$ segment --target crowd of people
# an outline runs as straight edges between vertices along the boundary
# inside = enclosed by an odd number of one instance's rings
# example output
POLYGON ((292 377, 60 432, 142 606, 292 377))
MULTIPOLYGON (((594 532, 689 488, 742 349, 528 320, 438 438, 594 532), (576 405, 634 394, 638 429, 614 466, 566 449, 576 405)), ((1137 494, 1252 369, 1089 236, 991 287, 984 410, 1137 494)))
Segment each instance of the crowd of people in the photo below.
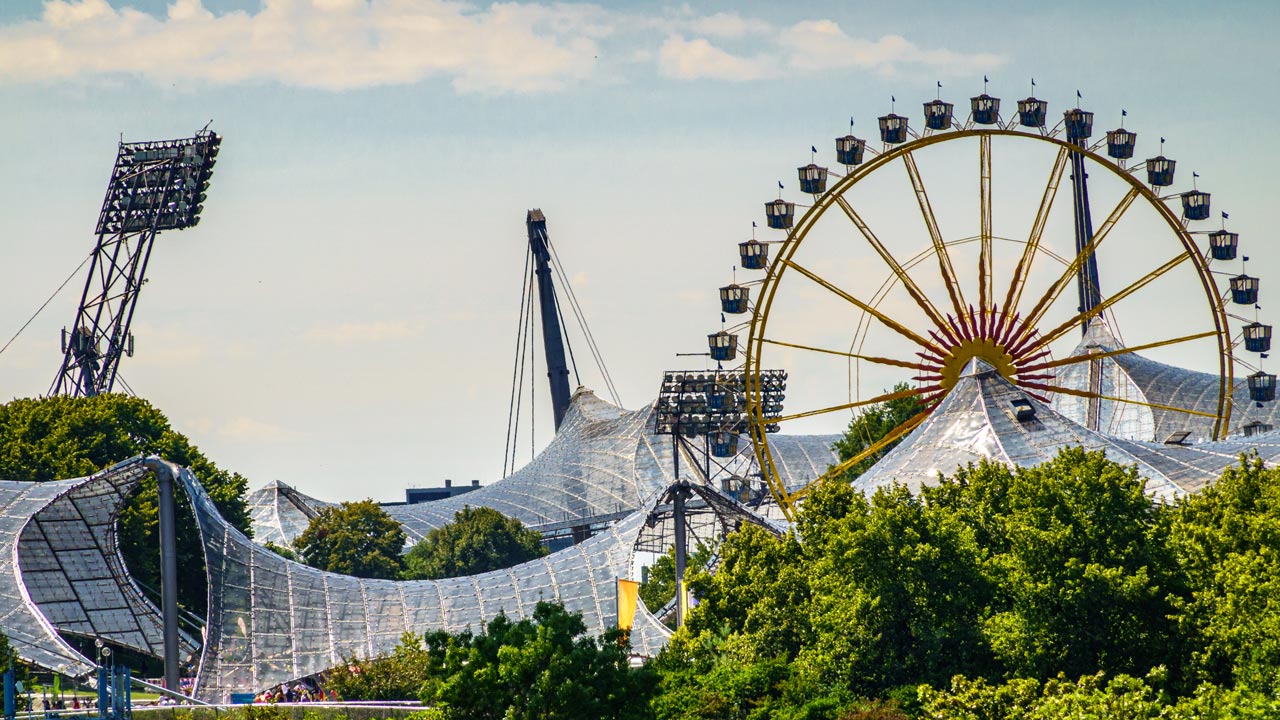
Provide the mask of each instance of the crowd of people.
POLYGON ((297 681, 291 684, 283 683, 258 693, 254 699, 254 703, 290 703, 313 702, 333 702, 338 700, 337 694, 330 690, 326 691, 317 680, 309 678, 297 681))

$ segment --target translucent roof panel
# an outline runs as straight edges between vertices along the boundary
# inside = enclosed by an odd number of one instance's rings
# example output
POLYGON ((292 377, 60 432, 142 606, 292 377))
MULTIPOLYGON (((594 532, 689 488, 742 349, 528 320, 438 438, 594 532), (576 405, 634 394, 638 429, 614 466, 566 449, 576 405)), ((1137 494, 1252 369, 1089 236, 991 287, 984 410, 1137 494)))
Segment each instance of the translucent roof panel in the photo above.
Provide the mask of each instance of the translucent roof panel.
MULTIPOLYGON (((1150 406, 1159 405, 1215 415, 1218 411, 1220 375, 1190 370, 1152 360, 1135 353, 1126 353, 1096 361, 1101 373, 1101 395, 1129 399, 1147 406, 1103 400, 1099 402, 1099 431, 1128 440, 1163 442, 1176 432, 1189 432, 1188 441, 1198 443, 1212 439, 1214 418, 1150 406)), ((1239 376, 1234 381, 1230 398, 1231 414, 1228 435, 1240 435, 1247 423, 1258 422, 1280 427, 1280 402, 1271 402, 1259 407, 1251 400, 1246 380, 1239 376)), ((1095 322, 1071 355, 1078 356, 1094 351, 1103 352, 1119 349, 1121 345, 1104 323, 1095 322)), ((1089 390, 1089 363, 1081 362, 1057 368, 1055 383, 1072 389, 1089 390)), ((1059 393, 1054 400, 1054 408, 1077 423, 1085 424, 1088 399, 1059 393)))
POLYGON ((1237 462, 1239 451, 1256 448, 1265 462, 1280 460, 1280 443, 1270 434, 1248 438, 1249 442, 1203 443, 1189 446, 1122 440, 1091 431, 1019 390, 980 360, 974 362, 931 415, 884 458, 854 482, 865 491, 893 482, 901 482, 914 489, 937 482, 938 474, 950 475, 959 467, 985 458, 1025 468, 1051 460, 1061 448, 1075 446, 1104 451, 1110 459, 1125 464, 1133 464, 1147 481, 1147 491, 1156 498, 1171 499, 1200 488, 1220 475, 1225 468, 1237 462), (1021 422, 1016 418, 1013 402, 1028 402, 1035 410, 1034 417, 1021 422))
MULTIPOLYGON (((254 691, 325 670, 351 656, 367 656, 393 649, 403 632, 481 630, 484 623, 502 613, 514 618, 529 618, 539 600, 556 600, 582 615, 591 635, 616 625, 616 579, 630 577, 636 537, 649 506, 584 542, 535 561, 476 576, 433 581, 369 580, 323 572, 285 559, 257 545, 224 521, 189 471, 177 470, 192 500, 203 537, 211 594, 210 609, 196 692, 201 699, 225 702, 231 692, 254 691)), ((666 631, 647 611, 638 612, 634 633, 636 651, 654 651, 665 641, 666 631)))
MULTIPOLYGON (((672 444, 670 436, 654 434, 653 406, 637 411, 623 410, 600 399, 589 390, 580 389, 574 396, 564 420, 554 439, 535 459, 506 478, 473 491, 442 500, 418 504, 385 506, 388 513, 403 525, 411 545, 419 541, 433 529, 452 521, 455 514, 465 506, 487 506, 534 527, 624 514, 633 511, 672 482, 672 444)), ((284 537, 291 541, 306 527, 307 513, 328 504, 308 497, 281 483, 273 483, 250 497, 255 537, 259 542, 284 537)), ((830 448, 838 436, 798 436, 776 435, 769 438, 779 472, 787 486, 797 488, 809 483, 837 459, 830 448)))
MULTIPOLYGON (((158 609, 143 593, 126 570, 119 547, 116 526, 117 513, 148 471, 137 460, 123 463, 107 471, 75 482, 34 515, 21 532, 18 548, 19 567, 30 598, 59 631, 108 640, 155 657, 163 656, 163 629, 158 609)), ((196 651, 196 643, 189 636, 179 633, 183 651, 188 657, 196 651)))
POLYGON ((245 499, 255 540, 260 543, 270 542, 287 548, 306 528, 317 511, 328 504, 300 493, 290 486, 280 481, 272 481, 265 486, 248 494, 245 499))
MULTIPOLYGON (((0 631, 4 632, 18 656, 24 660, 42 667, 57 669, 70 675, 83 675, 92 671, 94 664, 77 652, 58 635, 53 626, 30 599, 18 561, 20 537, 34 514, 76 485, 78 480, 40 483, 0 482, 0 543, 4 550, 0 554, 0 631)), ((41 567, 54 567, 57 559, 45 555, 40 562, 41 567)), ((78 609, 78 603, 66 596, 69 616, 78 609)))

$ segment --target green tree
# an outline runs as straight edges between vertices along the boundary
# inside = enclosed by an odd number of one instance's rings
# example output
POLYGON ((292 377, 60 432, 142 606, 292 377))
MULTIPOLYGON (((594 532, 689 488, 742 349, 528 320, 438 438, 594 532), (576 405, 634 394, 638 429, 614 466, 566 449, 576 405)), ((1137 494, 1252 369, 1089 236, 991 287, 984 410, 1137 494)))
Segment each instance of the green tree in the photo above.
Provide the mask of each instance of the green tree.
MULTIPOLYGON (((662 608, 675 597, 675 551, 673 547, 669 552, 660 556, 647 568, 644 579, 639 589, 639 596, 649 610, 655 612, 662 608)), ((686 574, 708 566, 715 554, 714 547, 704 543, 697 543, 693 552, 689 554, 686 565, 686 574)))
MULTIPOLYGON (((1012 469, 989 461, 966 468, 915 495, 900 486, 882 487, 868 497, 845 483, 827 482, 807 494, 792 533, 780 539, 751 526, 729 536, 722 545, 717 573, 694 572, 690 584, 700 602, 655 663, 663 685, 654 709, 663 718, 831 717, 872 710, 854 710, 864 697, 898 700, 904 712, 921 713, 918 685, 943 686, 958 673, 989 679, 1024 676, 1037 685, 1045 679, 1091 677, 1099 672, 1139 675, 1162 663, 1178 669, 1184 645, 1173 618, 1187 583, 1169 543, 1170 510, 1151 502, 1135 469, 1110 462, 1101 454, 1069 448, 1041 467, 1012 469)), ((1089 696, 1100 703, 1152 700, 1122 683, 1089 696)), ((999 690, 1003 698, 1021 686, 999 690)))
POLYGON ((648 668, 630 668, 623 631, 612 629, 599 638, 588 636, 580 614, 567 612, 560 604, 538 603, 532 619, 513 621, 502 614, 490 621, 480 635, 468 631, 455 635, 437 631, 420 637, 408 632, 394 651, 369 660, 349 660, 331 671, 326 682, 345 700, 394 700, 416 698, 442 712, 444 717, 471 720, 581 720, 645 718, 656 679, 648 668))
MULTIPOLYGON (((924 410, 925 406, 918 395, 905 396, 867 407, 852 419, 843 435, 832 447, 842 462, 858 455, 874 445, 895 429, 924 410)), ((848 468, 841 476, 845 481, 851 481, 869 469, 900 442, 902 438, 897 438, 848 468)), ((912 389, 907 383, 898 383, 891 392, 902 392, 912 389)))
MULTIPOLYGON (((851 509, 841 517, 827 520, 825 529, 814 538, 805 537, 812 599, 808 609, 813 639, 800 651, 797 661, 815 671, 824 683, 849 688, 863 695, 882 696, 897 686, 944 682, 956 672, 989 671, 994 661, 981 629, 981 620, 992 604, 995 588, 983 572, 982 555, 971 530, 954 515, 897 485, 879 489, 868 499, 841 483, 829 483, 815 490, 815 506, 845 505, 851 509)), ((807 517, 805 528, 813 530, 814 520, 807 517)))
POLYGON ((323 508, 293 543, 294 549, 308 565, 322 570, 365 578, 396 579, 404 568, 401 555, 406 538, 403 528, 372 500, 358 501, 323 508))
POLYGON ((536 531, 526 528, 518 519, 509 517, 491 508, 466 506, 456 513, 452 522, 431 531, 424 540, 412 547, 404 557, 406 569, 404 575, 405 579, 436 579, 471 575, 505 568, 545 556, 549 552, 541 543, 541 535, 536 531))
MULTIPOLYGON (((167 418, 145 400, 117 394, 109 394, 86 398, 52 397, 36 399, 19 399, 0 406, 0 480, 41 482, 89 475, 137 455, 157 455, 173 463, 190 468, 228 522, 251 536, 248 510, 244 498, 248 483, 243 476, 220 469, 182 435, 171 428, 167 418)), ((145 478, 118 516, 121 549, 133 576, 151 588, 159 588, 157 487, 154 478, 145 478)), ((203 554, 198 531, 185 493, 176 493, 179 567, 203 567, 203 554)), ((204 614, 207 592, 203 573, 188 573, 179 584, 180 603, 197 614, 204 614)))
POLYGON ((1145 494, 1145 486, 1135 467, 1109 462, 1102 452, 1088 452, 1078 447, 1063 449, 1053 460, 1032 468, 1010 469, 988 461, 961 471, 938 493, 925 492, 945 503, 960 501, 957 512, 992 524, 986 531, 991 550, 985 572, 997 586, 997 599, 983 629, 996 655, 1014 675, 1044 678, 1063 672, 1072 678, 1098 672, 1139 673, 1165 662, 1178 636, 1172 620, 1174 594, 1184 585, 1169 544, 1167 515, 1145 494), (997 507, 978 507, 973 498, 996 499, 997 507))
POLYGON ((279 545, 271 541, 266 541, 263 545, 264 548, 269 550, 286 559, 298 562, 303 562, 298 553, 293 550, 292 547, 279 545))
POLYGON ((1193 646, 1194 679, 1231 687, 1238 684, 1258 689, 1280 688, 1280 552, 1280 470, 1267 468, 1257 456, 1242 458, 1241 465, 1228 469, 1217 483, 1179 502, 1172 527, 1173 545, 1189 577, 1190 593, 1178 617, 1193 646))

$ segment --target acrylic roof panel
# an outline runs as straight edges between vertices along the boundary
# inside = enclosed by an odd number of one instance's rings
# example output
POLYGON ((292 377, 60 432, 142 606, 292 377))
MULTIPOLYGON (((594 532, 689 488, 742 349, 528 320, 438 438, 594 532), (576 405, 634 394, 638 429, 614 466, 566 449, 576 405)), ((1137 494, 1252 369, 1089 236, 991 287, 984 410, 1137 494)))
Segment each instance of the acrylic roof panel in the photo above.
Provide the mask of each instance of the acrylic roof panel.
POLYGON ((287 484, 277 481, 272 481, 262 488, 248 494, 245 499, 255 540, 260 543, 270 542, 286 547, 304 531, 319 509, 329 504, 300 493, 287 484))
POLYGON ((974 361, 936 410, 883 459, 854 482, 865 491, 893 482, 901 482, 914 489, 936 482, 939 474, 950 475, 959 467, 986 459, 1026 468, 1052 459, 1061 448, 1072 446, 1104 451, 1111 460, 1134 465, 1147 481, 1147 491, 1157 498, 1170 499, 1199 489, 1237 461, 1240 451, 1256 448, 1265 461, 1273 462, 1280 457, 1280 440, 1267 436, 1190 446, 1120 440, 1088 430, 1018 389, 981 361, 974 361), (1015 400, 1031 402, 1035 417, 1026 421, 1017 420, 1012 404, 1015 400))
MULTIPOLYGON (((18 550, 19 566, 30 598, 59 631, 105 639, 156 657, 163 655, 163 632, 158 610, 137 586, 126 569, 119 549, 116 522, 117 514, 148 469, 135 460, 74 483, 33 516, 21 533, 18 550)), ((183 652, 189 656, 197 647, 189 636, 179 633, 183 652)))
MULTIPOLYGON (((452 521, 455 513, 465 506, 489 506, 532 527, 630 512, 672 483, 672 445, 670 436, 653 434, 653 406, 637 411, 624 410, 602 400, 589 390, 580 389, 574 396, 561 427, 549 445, 527 465, 499 481, 464 494, 433 502, 385 506, 386 511, 404 527, 410 545, 420 541, 433 529, 452 521)), ((291 541, 306 528, 310 512, 329 504, 310 498, 281 483, 273 483, 250 496, 255 540, 291 541)), ((838 436, 798 436, 774 435, 769 439, 779 471, 788 487, 799 488, 820 475, 836 458, 831 448, 838 436)))
MULTIPOLYGON (((1146 358, 1136 353, 1125 353, 1097 361, 1101 382, 1101 395, 1128 399, 1151 405, 1161 405, 1212 414, 1218 413, 1219 376, 1169 365, 1146 358)), ((1124 439, 1162 442, 1175 432, 1191 432, 1190 441, 1201 442, 1212 438, 1214 418, 1141 405, 1103 400, 1099 403, 1100 432, 1124 439)), ((1234 378, 1230 400, 1232 409, 1228 434, 1239 435, 1246 424, 1257 421, 1275 426, 1280 423, 1280 403, 1266 403, 1260 409, 1250 399, 1247 383, 1243 378, 1234 378)), ((1092 349, 1099 352, 1113 351, 1122 347, 1105 323, 1094 322, 1071 356, 1084 355, 1092 349)), ((1055 382, 1066 387, 1082 390, 1089 390, 1089 363, 1082 362, 1058 368, 1055 382)), ((1088 399, 1060 394, 1054 398, 1054 408, 1077 423, 1085 424, 1088 399)))
MULTIPOLYGON (((52 625, 29 598, 19 563, 19 538, 33 515, 75 485, 78 480, 40 483, 0 482, 0 542, 4 550, 0 553, 0 629, 8 638, 17 655, 24 660, 43 667, 58 669, 72 675, 82 675, 92 671, 93 664, 58 636, 52 625)), ((53 559, 45 556, 45 565, 51 564, 53 559)))
POLYGON ((387 506, 387 511, 404 526, 412 545, 434 528, 452 521, 455 513, 465 506, 487 506, 532 526, 635 510, 650 495, 670 484, 671 454, 668 438, 652 435, 652 407, 630 412, 606 403, 587 390, 577 392, 554 439, 529 464, 496 483, 448 499, 409 505, 387 506))
MULTIPOLYGON (((92 671, 92 663, 69 646, 55 631, 101 638, 154 656, 160 653, 162 633, 159 612, 128 575, 119 548, 115 522, 120 508, 148 471, 137 459, 118 464, 88 478, 40 483, 0 483, 0 542, 9 549, 0 555, 0 631, 9 637, 20 657, 35 664, 78 676, 92 671)), ((180 639, 186 652, 194 651, 194 642, 184 634, 180 639)))
MULTIPOLYGON (((514 618, 530 617, 539 600, 560 600, 569 611, 581 612, 590 634, 598 634, 616 624, 616 579, 630 576, 635 539, 648 507, 578 545, 525 564, 475 576, 434 581, 368 580, 328 573, 288 561, 254 543, 225 522, 190 472, 177 470, 194 506, 203 537, 211 594, 207 633, 196 690, 201 699, 225 701, 230 692, 259 689, 328 669, 349 655, 367 656, 393 649, 403 632, 480 630, 482 624, 502 613, 514 618)), ((666 630, 643 608, 637 614, 632 649, 652 654, 665 642, 666 630)))

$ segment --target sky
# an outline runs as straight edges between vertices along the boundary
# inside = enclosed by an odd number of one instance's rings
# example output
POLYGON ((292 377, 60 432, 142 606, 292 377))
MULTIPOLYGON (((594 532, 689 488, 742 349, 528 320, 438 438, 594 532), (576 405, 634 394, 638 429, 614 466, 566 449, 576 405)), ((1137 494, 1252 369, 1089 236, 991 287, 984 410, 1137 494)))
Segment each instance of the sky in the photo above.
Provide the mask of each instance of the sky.
MULTIPOLYGON (((1081 98, 1107 129, 1124 118, 1151 155, 1157 135, 1230 216, 1265 294, 1278 267, 1270 188, 1280 140, 1272 130, 1280 103, 1265 77, 1280 61, 1274 38, 1280 7, 1265 2, 887 3, 464 3, 405 0, 5 0, 0 15, 0 343, 18 331, 86 256, 118 141, 186 137, 208 124, 225 138, 199 227, 159 235, 133 326, 137 351, 119 373, 215 462, 246 475, 254 487, 278 479, 323 499, 402 500, 404 488, 501 476, 529 208, 539 207, 626 408, 642 407, 654 397, 663 369, 706 366, 694 353, 720 325, 715 289, 733 279, 736 249, 782 181, 794 195, 795 167, 809 161, 811 144, 832 165, 831 140, 849 129, 866 136, 891 105, 917 122, 920 104, 938 93, 961 106, 984 86, 1011 104, 1035 87, 1054 115, 1081 98)), ((58 331, 72 321, 84 276, 78 273, 0 356, 0 400, 47 393, 59 363, 58 331)), ((552 437, 550 406, 539 370, 534 437, 521 440, 520 464, 552 437)), ((578 338, 582 384, 605 393, 578 338)), ((912 200, 899 196, 885 207, 910 209, 912 200)))

